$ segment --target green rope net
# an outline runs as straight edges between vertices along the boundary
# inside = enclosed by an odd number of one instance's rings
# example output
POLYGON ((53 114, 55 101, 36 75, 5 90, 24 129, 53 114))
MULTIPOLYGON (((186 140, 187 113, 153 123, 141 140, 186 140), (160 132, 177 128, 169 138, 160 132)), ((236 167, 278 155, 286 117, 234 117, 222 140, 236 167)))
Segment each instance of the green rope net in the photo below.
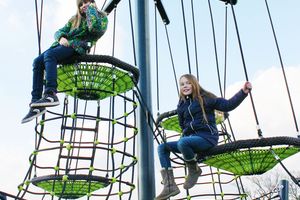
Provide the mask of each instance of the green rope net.
MULTIPOLYGON (((170 117, 166 119, 161 122, 161 126, 166 130, 171 130, 181 133, 182 131, 179 125, 178 116, 176 115, 171 117, 170 117)), ((216 111, 215 114, 216 123, 219 124, 223 122, 224 120, 224 114, 222 112, 216 111)))
MULTIPOLYGON (((203 161, 204 163, 214 167, 228 171, 233 173, 236 175, 247 175, 262 174, 271 169, 275 166, 278 162, 274 157, 269 149, 246 149, 242 150, 238 150, 221 154, 215 155, 209 157, 203 161)), ((277 147, 272 149, 280 158, 282 160, 299 152, 300 149, 296 147, 277 147)))
POLYGON ((60 176, 51 175, 49 176, 38 177, 33 179, 32 178, 32 183, 37 186, 49 192, 49 193, 58 197, 70 199, 76 199, 87 195, 97 190, 105 187, 109 185, 109 180, 105 178, 97 176, 79 175, 72 175, 66 176, 58 175, 60 176))
POLYGON ((77 94, 78 99, 89 100, 97 100, 106 98, 106 97, 122 93, 131 90, 134 86, 131 76, 128 72, 115 68, 109 67, 101 64, 78 63, 80 64, 67 64, 59 66, 58 71, 58 90, 66 93, 74 97, 77 94))
POLYGON ((172 116, 174 117, 171 117, 167 119, 162 122, 161 121, 161 126, 166 130, 171 130, 181 133, 182 131, 179 125, 178 118, 177 116, 172 116))

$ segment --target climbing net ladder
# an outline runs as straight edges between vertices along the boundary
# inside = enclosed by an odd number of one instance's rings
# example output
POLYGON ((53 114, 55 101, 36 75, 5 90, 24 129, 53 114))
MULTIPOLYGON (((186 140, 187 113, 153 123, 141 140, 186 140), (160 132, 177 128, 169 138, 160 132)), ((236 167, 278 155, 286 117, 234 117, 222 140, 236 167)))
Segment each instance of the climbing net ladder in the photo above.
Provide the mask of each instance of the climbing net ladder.
POLYGON ((92 197, 110 199, 130 199, 135 187, 135 166, 137 162, 135 146, 138 131, 136 127, 136 111, 137 105, 133 89, 139 78, 139 72, 136 68, 111 56, 87 55, 72 59, 67 63, 61 64, 58 69, 58 91, 66 94, 63 103, 63 108, 61 112, 48 111, 36 125, 37 140, 35 149, 29 158, 30 166, 24 180, 19 186, 18 198, 30 199, 34 196, 40 196, 40 199, 77 199, 83 197, 88 199, 92 197))

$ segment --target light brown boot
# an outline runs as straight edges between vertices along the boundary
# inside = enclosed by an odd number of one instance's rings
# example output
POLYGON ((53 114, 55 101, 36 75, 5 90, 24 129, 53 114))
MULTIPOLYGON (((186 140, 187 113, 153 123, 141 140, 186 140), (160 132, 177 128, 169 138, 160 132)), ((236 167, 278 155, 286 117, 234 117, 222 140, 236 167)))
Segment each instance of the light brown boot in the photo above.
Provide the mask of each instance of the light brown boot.
POLYGON ((162 191, 155 199, 156 200, 165 200, 180 193, 180 191, 178 187, 175 182, 174 177, 173 170, 169 168, 170 169, 163 169, 161 170, 161 174, 163 179, 163 183, 164 187, 162 191))
POLYGON ((201 175, 202 171, 198 165, 196 161, 188 161, 190 162, 186 162, 186 163, 188 170, 188 175, 185 182, 183 186, 184 189, 189 189, 193 187, 197 182, 199 176, 201 175))

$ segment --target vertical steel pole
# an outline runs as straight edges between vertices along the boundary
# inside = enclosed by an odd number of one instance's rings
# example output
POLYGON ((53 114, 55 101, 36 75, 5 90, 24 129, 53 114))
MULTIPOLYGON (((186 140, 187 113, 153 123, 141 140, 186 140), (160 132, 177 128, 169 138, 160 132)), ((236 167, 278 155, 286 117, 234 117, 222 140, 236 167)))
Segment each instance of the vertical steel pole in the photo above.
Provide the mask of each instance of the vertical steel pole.
POLYGON ((140 89, 142 98, 148 109, 147 113, 145 113, 145 109, 140 108, 139 115, 139 124, 138 145, 139 159, 138 166, 139 164, 138 173, 138 190, 139 200, 153 200, 155 196, 155 186, 154 163, 153 138, 152 131, 148 123, 151 123, 149 116, 152 112, 151 93, 150 59, 149 30, 149 0, 136 0, 136 19, 137 27, 136 32, 137 44, 136 42, 137 65, 140 71, 139 88, 140 89))
POLYGON ((280 200, 288 200, 289 198, 289 182, 286 180, 281 180, 279 184, 279 192, 280 200))

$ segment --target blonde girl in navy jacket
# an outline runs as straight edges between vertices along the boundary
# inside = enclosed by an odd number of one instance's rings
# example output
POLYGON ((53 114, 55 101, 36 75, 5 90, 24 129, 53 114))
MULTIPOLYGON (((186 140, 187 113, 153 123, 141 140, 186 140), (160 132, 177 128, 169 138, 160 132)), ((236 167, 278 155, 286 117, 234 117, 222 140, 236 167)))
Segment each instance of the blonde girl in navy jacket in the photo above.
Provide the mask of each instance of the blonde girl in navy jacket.
POLYGON ((177 112, 180 126, 182 130, 182 137, 177 141, 162 143, 158 148, 158 153, 162 169, 161 172, 164 186, 163 190, 156 198, 156 200, 168 199, 169 197, 177 195, 180 191, 175 182, 172 167, 171 169, 170 152, 182 153, 186 165, 188 169, 188 175, 184 184, 184 189, 191 189, 197 182, 198 178, 202 172, 196 161, 196 154, 202 151, 205 151, 217 145, 219 137, 215 119, 215 110, 226 112, 233 110, 246 98, 252 87, 251 82, 246 82, 241 90, 239 90, 231 99, 218 98, 213 94, 201 88, 195 76, 190 74, 186 74, 181 76, 179 80, 180 90, 179 102, 177 108, 177 112))
POLYGON ((63 28, 59 29, 54 35, 55 41, 51 47, 36 58, 33 63, 33 80, 29 113, 22 119, 22 123, 28 122, 46 112, 45 106, 46 107, 59 105, 59 101, 56 95, 57 89, 57 63, 66 60, 75 55, 81 55, 86 53, 106 31, 108 22, 106 14, 103 12, 98 10, 94 0, 77 0, 77 14, 72 17, 63 28), (43 91, 43 88, 44 70, 46 75, 45 90, 43 91), (45 93, 42 98, 43 92, 45 93))

